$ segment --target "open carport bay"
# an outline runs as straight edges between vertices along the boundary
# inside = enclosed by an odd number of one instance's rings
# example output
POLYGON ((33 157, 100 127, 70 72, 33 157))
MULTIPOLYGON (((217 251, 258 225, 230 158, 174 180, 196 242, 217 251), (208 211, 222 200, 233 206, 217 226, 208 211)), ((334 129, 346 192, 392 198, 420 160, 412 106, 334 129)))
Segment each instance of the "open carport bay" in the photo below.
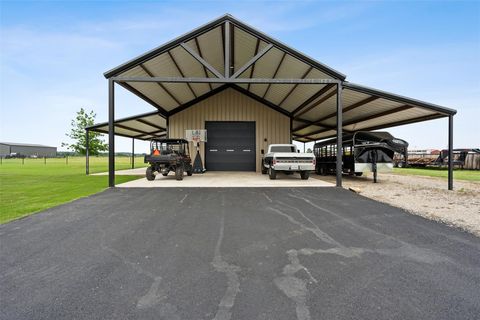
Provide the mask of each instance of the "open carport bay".
POLYGON ((95 319, 313 319, 475 319, 480 313, 480 240, 473 236, 337 188, 167 188, 163 189, 117 188, 52 209, 24 219, 0 226, 1 239, 0 280, 2 319, 53 319, 62 318, 95 319))

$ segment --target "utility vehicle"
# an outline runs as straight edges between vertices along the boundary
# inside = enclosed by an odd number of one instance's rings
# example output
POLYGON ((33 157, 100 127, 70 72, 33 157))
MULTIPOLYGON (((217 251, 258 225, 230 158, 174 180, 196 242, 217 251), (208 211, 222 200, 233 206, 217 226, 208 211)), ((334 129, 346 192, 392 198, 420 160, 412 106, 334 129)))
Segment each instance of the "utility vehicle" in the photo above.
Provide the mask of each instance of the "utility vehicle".
POLYGON ((189 177, 193 174, 193 169, 189 151, 189 144, 187 140, 183 139, 167 139, 164 138, 160 139, 152 139, 150 143, 150 154, 144 156, 144 162, 149 164, 146 170, 146 176, 147 180, 151 181, 155 180, 156 174, 160 173, 164 176, 168 175, 170 171, 176 172, 175 173, 176 180, 183 180, 184 173, 185 171, 189 177))

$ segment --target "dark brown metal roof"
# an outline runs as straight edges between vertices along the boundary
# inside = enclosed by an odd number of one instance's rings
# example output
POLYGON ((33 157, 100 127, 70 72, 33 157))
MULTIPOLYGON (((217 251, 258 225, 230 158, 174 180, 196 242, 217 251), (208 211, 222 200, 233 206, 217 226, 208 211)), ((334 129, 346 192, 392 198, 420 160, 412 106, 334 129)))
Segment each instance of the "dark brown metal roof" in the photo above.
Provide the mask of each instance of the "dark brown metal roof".
MULTIPOLYGON (((164 117, 157 112, 149 112, 151 113, 140 114, 136 116, 120 119, 115 121, 115 135, 143 140, 148 140, 155 138, 164 137, 166 134, 166 121, 164 117)), ((86 130, 108 134, 108 122, 104 122, 87 127, 86 130)))
MULTIPOLYGON (((105 77, 114 79, 118 83, 158 109, 158 114, 167 117, 188 107, 220 91, 227 86, 233 87, 289 116, 293 119, 293 134, 296 141, 307 141, 324 139, 335 135, 336 117, 336 84, 342 83, 343 122, 345 131, 372 130, 444 117, 455 114, 456 110, 347 82, 343 74, 313 59, 227 14, 115 68, 105 73, 105 77)), ((116 131, 127 136, 134 136, 134 132, 116 125, 116 131)), ((96 128, 106 131, 105 124, 96 128)), ((134 137, 145 137, 138 134, 134 137)))

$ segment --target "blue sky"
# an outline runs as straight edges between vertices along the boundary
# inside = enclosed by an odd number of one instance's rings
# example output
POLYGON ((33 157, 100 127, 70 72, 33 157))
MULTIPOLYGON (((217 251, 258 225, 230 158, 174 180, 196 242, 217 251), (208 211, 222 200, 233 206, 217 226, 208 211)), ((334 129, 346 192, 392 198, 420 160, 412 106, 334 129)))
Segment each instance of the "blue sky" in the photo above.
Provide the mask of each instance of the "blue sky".
MULTIPOLYGON (((193 1, 101 2, 53 1, 9 2, 1 1, 0 6, 0 141, 30 142, 58 146, 68 139, 64 136, 76 111, 83 107, 95 111, 99 122, 107 120, 107 83, 103 76, 104 72, 177 36, 226 13, 230 13, 238 18, 347 75, 349 81, 400 94, 457 109, 458 113, 455 117, 455 147, 479 147, 480 99, 480 1, 474 1, 387 1, 334 1, 193 1)), ((445 148, 447 141, 447 119, 428 122, 390 129, 393 134, 410 142, 412 147, 445 148)), ((123 117, 153 110, 151 106, 118 87, 116 117, 123 117)), ((116 151, 130 151, 130 140, 118 137, 116 151)), ((138 143, 136 152, 144 152, 145 144, 138 143)))

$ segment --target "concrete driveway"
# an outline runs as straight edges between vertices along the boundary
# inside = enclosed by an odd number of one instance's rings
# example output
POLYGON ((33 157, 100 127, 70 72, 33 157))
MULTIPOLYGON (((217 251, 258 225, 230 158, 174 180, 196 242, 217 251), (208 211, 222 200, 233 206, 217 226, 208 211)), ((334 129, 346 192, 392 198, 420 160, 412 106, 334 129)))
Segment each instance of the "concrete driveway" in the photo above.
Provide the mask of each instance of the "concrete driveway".
MULTIPOLYGON (((145 178, 131 181, 117 185, 117 187, 126 188, 156 188, 171 187, 175 188, 190 187, 285 187, 331 187, 335 184, 322 180, 321 176, 311 173, 309 180, 301 180, 299 173, 288 175, 279 172, 276 180, 270 180, 268 175, 263 175, 256 172, 237 172, 213 171, 202 174, 194 174, 190 176, 185 175, 183 181, 177 181, 173 172, 171 172, 165 177, 160 174, 157 175, 154 181, 149 181, 145 178)), ((139 175, 140 169, 134 169, 127 172, 117 171, 123 174, 139 175)), ((144 167, 140 174, 145 175, 144 167)))
POLYGON ((325 319, 478 319, 480 312, 480 239, 465 233, 359 196, 348 191, 334 188, 191 188, 137 189, 118 188, 70 203, 0 227, 1 252, 0 259, 0 310, 2 319, 325 319))

